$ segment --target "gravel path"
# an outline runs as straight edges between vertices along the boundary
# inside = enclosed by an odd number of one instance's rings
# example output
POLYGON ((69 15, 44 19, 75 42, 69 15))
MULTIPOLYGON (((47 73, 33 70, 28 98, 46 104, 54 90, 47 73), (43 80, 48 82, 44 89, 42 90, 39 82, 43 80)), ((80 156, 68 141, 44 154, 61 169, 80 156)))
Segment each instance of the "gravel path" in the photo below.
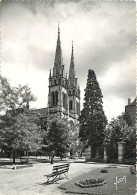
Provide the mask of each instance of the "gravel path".
MULTIPOLYGON (((20 169, 15 170, 9 169, 0 169, 0 195, 62 195, 66 193, 57 188, 59 185, 64 183, 84 173, 96 169, 94 168, 102 167, 106 166, 102 164, 98 164, 78 163, 71 163, 70 168, 68 175, 69 179, 64 178, 64 179, 58 181, 58 184, 51 184, 49 185, 45 184, 47 178, 43 175, 48 174, 52 172, 52 167, 54 166, 48 163, 42 163, 38 164, 34 164, 33 167, 20 169)), ((59 165, 59 163, 54 163, 54 165, 59 165)))

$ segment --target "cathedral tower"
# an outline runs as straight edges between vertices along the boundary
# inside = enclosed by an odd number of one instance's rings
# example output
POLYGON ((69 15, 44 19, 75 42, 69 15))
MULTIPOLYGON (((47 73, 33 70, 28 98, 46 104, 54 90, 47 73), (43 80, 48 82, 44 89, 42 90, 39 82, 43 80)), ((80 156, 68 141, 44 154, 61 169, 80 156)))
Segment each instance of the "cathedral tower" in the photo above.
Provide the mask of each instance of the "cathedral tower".
POLYGON ((78 120, 80 113, 80 89, 78 84, 78 80, 75 75, 75 71, 74 56, 73 45, 73 41, 72 43, 72 49, 70 65, 69 73, 68 84, 68 88, 69 104, 69 117, 72 118, 75 123, 79 122, 78 121, 78 120))
POLYGON ((53 71, 50 70, 49 79, 49 86, 48 105, 48 117, 57 117, 61 119, 64 117, 64 118, 68 118, 68 98, 67 89, 68 83, 65 72, 64 67, 62 56, 61 42, 60 39, 60 30, 58 25, 58 34, 56 50, 53 71))
POLYGON ((58 35, 56 49, 54 64, 53 71, 50 70, 49 77, 49 85, 48 104, 48 118, 54 118, 56 117, 60 119, 66 118, 67 120, 71 120, 76 124, 78 124, 78 120, 80 113, 80 91, 79 86, 77 82, 77 78, 75 76, 74 58, 73 47, 73 43, 72 45, 72 49, 70 66, 69 71, 69 75, 68 77, 66 72, 65 74, 65 67, 63 63, 62 53, 60 35, 60 29, 58 25, 58 35))

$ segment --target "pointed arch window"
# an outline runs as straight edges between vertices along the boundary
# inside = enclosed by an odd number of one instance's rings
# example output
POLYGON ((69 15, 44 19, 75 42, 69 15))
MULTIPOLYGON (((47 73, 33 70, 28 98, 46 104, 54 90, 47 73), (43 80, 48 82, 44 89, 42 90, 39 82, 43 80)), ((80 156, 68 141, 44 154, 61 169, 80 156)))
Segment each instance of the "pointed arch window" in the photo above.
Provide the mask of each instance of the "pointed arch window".
POLYGON ((63 94, 63 106, 66 110, 67 108, 67 96, 64 92, 63 94))
POLYGON ((71 99, 69 102, 69 110, 73 110, 73 101, 71 99))
POLYGON ((53 92, 52 95, 52 99, 53 103, 52 104, 53 106, 57 106, 58 104, 58 92, 56 91, 57 92, 53 92))
POLYGON ((61 77, 59 77, 59 84, 61 84, 61 77))
POLYGON ((58 105, 58 92, 56 90, 56 105, 58 105))
POLYGON ((69 95, 71 95, 71 90, 69 90, 69 95))
POLYGON ((76 102, 76 110, 78 116, 80 113, 80 106, 79 102, 76 102))

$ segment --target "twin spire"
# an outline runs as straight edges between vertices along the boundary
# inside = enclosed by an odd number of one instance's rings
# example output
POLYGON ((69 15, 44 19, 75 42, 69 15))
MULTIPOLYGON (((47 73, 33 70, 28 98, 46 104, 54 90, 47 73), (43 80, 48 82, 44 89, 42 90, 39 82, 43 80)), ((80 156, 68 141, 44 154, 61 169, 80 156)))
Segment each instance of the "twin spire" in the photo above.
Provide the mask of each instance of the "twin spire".
POLYGON ((58 24, 58 34, 57 43, 55 56, 54 69, 55 74, 60 74, 61 73, 61 69, 63 64, 62 53, 61 45, 60 36, 60 29, 58 24))
MULTIPOLYGON (((58 74, 59 75, 61 75, 63 73, 64 69, 63 61, 62 56, 61 42, 60 39, 60 27, 58 22, 58 34, 57 43, 55 57, 53 72, 53 74, 54 76, 58 74)), ((73 40, 72 43, 72 48, 71 59, 69 73, 69 81, 71 85, 75 85, 77 79, 75 77, 75 73, 74 60, 73 45, 73 40)))
POLYGON ((74 60, 73 46, 73 40, 72 42, 72 48, 71 59, 69 73, 69 77, 70 83, 72 86, 75 82, 75 73, 74 60))

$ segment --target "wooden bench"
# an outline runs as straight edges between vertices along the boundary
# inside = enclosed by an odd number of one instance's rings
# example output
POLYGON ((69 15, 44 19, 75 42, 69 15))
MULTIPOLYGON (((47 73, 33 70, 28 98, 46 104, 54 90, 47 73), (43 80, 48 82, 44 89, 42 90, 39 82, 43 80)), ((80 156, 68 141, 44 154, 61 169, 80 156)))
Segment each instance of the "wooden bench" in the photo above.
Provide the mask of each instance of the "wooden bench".
POLYGON ((53 166, 53 170, 51 174, 45 175, 47 178, 47 183, 53 183, 60 179, 62 177, 60 177, 63 173, 68 180, 66 173, 67 174, 68 173, 70 164, 63 164, 61 165, 53 166), (53 178, 52 179, 52 180, 49 179, 53 178))
POLYGON ((28 158, 24 157, 21 157, 20 160, 21 164, 23 164, 26 163, 24 164, 28 163, 28 158))

